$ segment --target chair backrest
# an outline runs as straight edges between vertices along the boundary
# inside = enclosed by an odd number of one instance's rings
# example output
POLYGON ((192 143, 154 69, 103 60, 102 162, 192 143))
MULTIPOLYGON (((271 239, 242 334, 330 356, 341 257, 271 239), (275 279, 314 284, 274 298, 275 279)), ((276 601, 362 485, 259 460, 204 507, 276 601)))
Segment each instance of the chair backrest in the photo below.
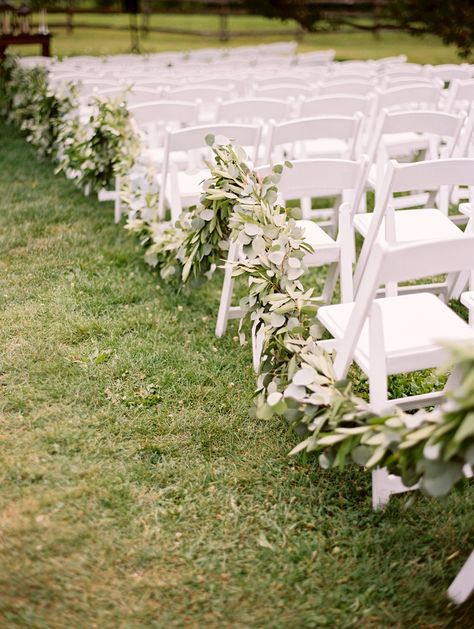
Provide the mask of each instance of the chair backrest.
POLYGON ((224 99, 229 97, 229 91, 232 96, 232 85, 217 85, 213 86, 207 85, 203 86, 189 86, 171 89, 167 93, 167 99, 183 101, 187 100, 194 101, 200 100, 200 101, 205 103, 212 102, 216 102, 218 98, 224 99))
MULTIPOLYGON (((292 168, 284 168, 278 186, 279 195, 283 201, 300 198, 349 193, 353 208, 358 207, 365 187, 367 172, 367 163, 365 159, 358 161, 335 159, 309 159, 305 160, 296 160, 292 162, 292 168)), ((263 178, 273 172, 271 166, 263 166, 255 169, 263 178)))
POLYGON ((431 77, 426 77, 418 75, 400 73, 399 75, 386 75, 381 81, 379 85, 380 89, 389 90, 404 87, 409 87, 415 85, 426 85, 437 86, 443 89, 443 82, 438 79, 431 77))
POLYGON ((98 90, 97 95, 114 98, 122 95, 125 101, 129 107, 155 101, 159 98, 159 94, 155 90, 137 87, 132 89, 118 88, 110 88, 98 90))
POLYGON ((409 86, 386 90, 376 90, 376 109, 377 113, 383 109, 415 109, 419 108, 426 109, 437 109, 440 102, 442 91, 442 87, 423 84, 414 84, 409 86))
POLYGON ((448 91, 445 109, 451 112, 461 109, 466 111, 471 105, 474 100, 474 79, 466 80, 467 81, 453 80, 448 91))
MULTIPOLYGON (((334 367, 338 379, 344 378, 353 359, 356 346, 367 318, 369 318, 378 287, 383 284, 402 282, 441 274, 468 271, 474 268, 474 235, 469 234, 460 238, 390 246, 382 242, 374 244, 364 275, 360 283, 356 298, 350 325, 347 326, 345 335, 338 347, 334 367)), ((443 329, 438 332, 443 337, 443 329)))
POLYGON ((253 91, 254 96, 258 98, 270 98, 283 100, 287 100, 291 98, 296 99, 302 96, 310 97, 314 95, 314 89, 303 84, 297 86, 293 84, 277 84, 270 86, 262 87, 254 86, 253 91))
MULTIPOLYGON (((264 159, 264 164, 272 161, 274 149, 283 145, 294 146, 295 143, 303 144, 303 152, 305 143, 312 140, 335 139, 343 141, 346 145, 345 155, 340 156, 346 159, 353 160, 357 152, 362 120, 362 114, 357 114, 352 117, 333 116, 302 118, 278 124, 272 121, 269 126, 264 159)), ((298 156, 290 154, 290 160, 298 156)))
POLYGON ((332 76, 341 78, 351 76, 351 78, 357 77, 361 80, 366 80, 374 76, 376 71, 376 68, 372 62, 368 61, 359 61, 351 60, 353 61, 334 62, 330 67, 330 72, 332 76))
POLYGON ((336 116, 352 116, 359 112, 366 117, 370 113, 372 105, 372 98, 355 95, 332 95, 330 96, 320 96, 310 99, 302 99, 300 103, 299 115, 302 117, 327 116, 335 115, 336 116))
POLYGON ((267 77, 254 77, 254 83, 255 87, 259 88, 263 88, 283 85, 286 86, 307 87, 309 79, 309 77, 304 77, 297 75, 293 74, 289 75, 283 75, 280 74, 267 77))
POLYGON ((133 123, 141 134, 146 143, 151 149, 163 144, 163 134, 165 126, 169 126, 174 129, 189 125, 197 124, 200 104, 191 102, 167 101, 156 101, 129 106, 129 111, 131 115, 133 123))
POLYGON ((400 54, 402 55, 385 57, 374 60, 374 64, 379 71, 383 71, 385 67, 398 65, 402 67, 406 63, 407 59, 406 55, 400 54))
POLYGON ((161 125, 171 122, 184 123, 191 124, 196 122, 199 111, 199 104, 187 102, 154 100, 153 102, 130 106, 129 110, 135 121, 140 126, 151 123, 161 125))
POLYGON ((464 67, 458 64, 441 64, 434 66, 428 66, 427 71, 429 76, 438 78, 445 82, 450 82, 456 79, 459 80, 467 80, 471 78, 473 72, 468 67, 464 67))
MULTIPOLYGON (((384 135, 407 133, 429 134, 434 141, 436 137, 436 146, 438 153, 441 139, 449 138, 449 142, 444 148, 445 156, 450 157, 459 139, 460 133, 464 123, 465 116, 450 114, 443 112, 428 110, 404 111, 389 111, 385 109, 380 112, 368 151, 368 157, 371 162, 375 161, 377 154, 382 155, 384 135)), ((431 152, 435 150, 435 144, 431 145, 431 152)), ((440 154, 431 156, 434 160, 440 154)))
POLYGON ((467 186, 471 192, 472 197, 474 200, 474 159, 464 158, 451 158, 403 164, 398 164, 394 159, 389 162, 385 171, 383 186, 377 196, 373 215, 368 232, 365 239, 354 274, 354 284, 356 291, 366 270, 370 253, 376 241, 384 219, 385 219, 385 233, 387 241, 393 244, 395 240, 394 225, 394 210, 391 204, 392 196, 397 193, 415 190, 420 190, 433 192, 438 191, 443 187, 450 188, 458 185, 467 186))
POLYGON ((360 80, 356 81, 336 80, 338 81, 330 81, 320 84, 318 88, 318 94, 322 96, 327 95, 356 95, 364 97, 371 93, 375 89, 375 85, 368 81, 364 81, 360 80))
POLYGON ((427 72, 424 65, 414 63, 410 63, 404 62, 401 67, 399 63, 397 63, 386 65, 383 69, 383 75, 391 74, 395 74, 402 70, 406 75, 407 73, 423 75, 427 72))
POLYGON ((308 66, 327 66, 331 62, 332 62, 335 56, 335 51, 331 49, 324 51, 314 51, 303 53, 298 54, 295 60, 297 65, 308 66))
MULTIPOLYGON (((248 149, 249 159, 255 162, 258 156, 258 151, 261 135, 261 129, 260 125, 224 124, 213 124, 196 126, 176 131, 166 128, 165 135, 161 187, 166 190, 170 171, 178 166, 173 162, 173 153, 177 151, 184 151, 192 158, 195 151, 209 152, 209 148, 206 144, 207 135, 224 136, 230 141, 248 149)), ((164 210, 165 194, 161 194, 159 200, 159 214, 163 217, 164 210)))
POLYGON ((217 122, 265 123, 271 120, 285 120, 289 118, 291 111, 289 102, 285 100, 281 100, 266 98, 249 98, 227 101, 218 101, 217 114, 217 122))

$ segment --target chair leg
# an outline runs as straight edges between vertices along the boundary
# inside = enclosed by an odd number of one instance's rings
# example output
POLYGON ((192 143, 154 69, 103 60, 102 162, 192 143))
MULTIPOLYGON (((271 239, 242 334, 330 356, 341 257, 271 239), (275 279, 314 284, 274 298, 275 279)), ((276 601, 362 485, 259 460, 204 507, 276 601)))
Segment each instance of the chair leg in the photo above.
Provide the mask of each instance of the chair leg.
POLYGON ((392 494, 402 493, 416 489, 418 485, 410 487, 405 486, 401 480, 401 478, 388 472, 385 468, 378 468, 372 471, 372 505, 374 510, 382 509, 387 505, 392 494))
MULTIPOLYGON (((325 284, 323 289, 322 296, 323 301, 325 304, 329 304, 333 295, 338 276, 339 276, 340 264, 338 263, 332 263, 329 267, 325 284)), ((342 277, 341 282, 342 284, 342 277)))
POLYGON ((464 603, 474 592, 474 551, 473 551, 464 565, 448 589, 448 597, 454 602, 458 604, 464 603))
POLYGON ((122 214, 122 209, 120 189, 121 184, 119 175, 115 177, 115 187, 114 210, 114 220, 116 224, 120 222, 122 214))
POLYGON ((231 243, 229 248, 227 260, 224 272, 224 280, 221 295, 215 333, 217 337, 221 337, 225 334, 229 317, 229 313, 233 292, 234 280, 232 276, 233 267, 231 263, 237 261, 238 251, 238 245, 235 243, 231 243))

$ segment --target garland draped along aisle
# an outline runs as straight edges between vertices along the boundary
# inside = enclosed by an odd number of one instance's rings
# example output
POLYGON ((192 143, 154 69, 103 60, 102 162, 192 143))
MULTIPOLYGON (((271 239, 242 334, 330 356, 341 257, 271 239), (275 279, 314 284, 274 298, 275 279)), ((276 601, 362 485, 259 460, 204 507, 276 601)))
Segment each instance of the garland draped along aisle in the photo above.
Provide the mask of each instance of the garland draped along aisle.
POLYGON ((282 207, 276 203, 279 179, 284 165, 274 165, 272 174, 261 180, 246 164, 244 150, 231 145, 225 138, 208 137, 207 142, 212 148, 215 160, 209 164, 211 177, 204 183, 200 204, 184 213, 176 226, 157 222, 148 205, 130 212, 127 228, 138 233, 147 249, 145 256, 148 262, 159 269, 163 278, 185 283, 202 281, 209 278, 231 243, 238 243, 243 255, 234 265, 233 275, 244 277, 249 293, 239 302, 244 314, 240 324, 247 318, 252 322, 254 333, 262 337, 262 360, 260 364, 253 410, 257 418, 268 419, 274 415, 282 415, 303 439, 293 450, 292 455, 302 451, 318 453, 321 467, 341 467, 352 462, 370 469, 381 466, 402 477, 405 485, 412 486, 417 483, 430 495, 444 495, 463 478, 463 465, 474 464, 474 347, 453 347, 453 366, 460 368, 464 378, 461 390, 453 395, 450 411, 421 411, 412 416, 397 409, 383 417, 376 416, 365 401, 356 396, 349 381, 336 381, 331 356, 317 344, 320 334, 316 321, 317 302, 311 289, 305 289, 301 279, 305 272, 304 255, 310 251, 296 222, 300 210, 282 207))
POLYGON ((120 180, 121 202, 128 212, 127 229, 138 236, 145 250, 145 260, 158 270, 162 279, 191 287, 211 278, 227 254, 230 245, 234 243, 242 254, 233 265, 233 275, 242 277, 247 286, 247 295, 239 302, 243 312, 239 330, 243 341, 242 322, 249 321, 261 355, 253 412, 261 421, 276 415, 283 416, 303 440, 291 452, 316 452, 323 468, 355 463, 370 469, 379 466, 399 475, 407 487, 418 483, 430 495, 444 495, 463 478, 463 465, 474 465, 474 347, 452 347, 454 365, 463 375, 460 390, 452 394, 449 408, 409 415, 396 408, 385 417, 374 416, 366 402, 355 395, 350 381, 335 381, 332 358, 318 343, 320 332, 315 319, 318 303, 311 288, 304 287, 305 256, 310 250, 297 223, 299 210, 280 206, 277 202, 278 185, 282 169, 292 164, 276 165, 270 175, 262 179, 248 166, 245 152, 222 137, 206 137, 214 159, 208 163, 210 171, 198 206, 185 211, 175 225, 157 220, 159 189, 155 170, 140 153, 139 140, 132 129, 124 100, 92 99, 86 111, 81 111, 72 84, 55 91, 48 83, 47 72, 42 68, 25 69, 9 58, 5 65, 3 109, 10 121, 20 127, 40 155, 56 161, 56 172, 62 172, 85 191, 97 191, 120 180))

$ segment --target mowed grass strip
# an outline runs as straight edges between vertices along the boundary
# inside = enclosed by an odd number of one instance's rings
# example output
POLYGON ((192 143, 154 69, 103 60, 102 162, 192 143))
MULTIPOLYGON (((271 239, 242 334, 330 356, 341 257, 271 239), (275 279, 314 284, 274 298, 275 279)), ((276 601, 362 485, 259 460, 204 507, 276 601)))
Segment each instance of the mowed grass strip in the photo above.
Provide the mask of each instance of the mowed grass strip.
POLYGON ((224 340, 212 336, 221 278, 187 296, 159 283, 142 261, 142 253, 132 237, 112 223, 112 208, 85 197, 67 181, 53 175, 52 165, 38 161, 17 132, 2 124, 0 163, 1 304, 0 351, 0 626, 46 628, 81 627, 351 627, 421 627, 472 626, 473 603, 457 609, 445 599, 446 588, 474 546, 472 486, 439 501, 416 495, 394 498, 385 513, 371 512, 369 475, 359 470, 322 472, 314 461, 287 458, 297 439, 280 420, 260 421, 248 417, 254 383, 249 350, 235 342, 235 322, 224 340))

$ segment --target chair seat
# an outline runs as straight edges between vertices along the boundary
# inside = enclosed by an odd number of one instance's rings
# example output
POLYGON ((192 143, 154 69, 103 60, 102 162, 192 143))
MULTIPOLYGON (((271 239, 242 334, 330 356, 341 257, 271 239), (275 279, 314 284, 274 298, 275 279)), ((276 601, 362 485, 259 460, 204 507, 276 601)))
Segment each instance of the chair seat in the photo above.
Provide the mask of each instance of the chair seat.
MULTIPOLYGON (((203 170, 197 169, 193 171, 179 171, 172 173, 168 179, 166 187, 165 194, 167 201, 171 203, 173 194, 172 178, 176 177, 177 186, 181 207, 188 207, 197 204, 202 194, 202 184, 209 176, 209 170, 203 170)), ((157 174, 157 179, 161 185, 161 174, 157 174)))
MULTIPOLYGON (((417 293, 411 295, 383 298, 375 300, 381 309, 384 345, 387 363, 387 374, 393 374, 435 367, 441 364, 449 358, 450 350, 442 346, 439 342, 474 342, 474 330, 462 319, 434 295, 427 293, 417 293)), ((342 338, 351 322, 355 303, 323 306, 318 309, 318 318, 334 337, 337 341, 342 338)), ((369 323, 365 322, 364 326, 354 353, 355 362, 368 374, 369 366, 369 323)))
MULTIPOLYGON (((396 234, 395 241, 398 243, 404 243, 442 239, 453 237, 462 237, 463 233, 447 216, 437 209, 429 209, 405 210, 395 211, 395 230, 396 234)), ((370 213, 355 214, 354 221, 354 228, 366 238, 374 215, 370 213)), ((378 240, 385 240, 385 217, 382 221, 378 236, 378 240)))
MULTIPOLYGON (((147 148, 146 151, 150 159, 154 164, 160 171, 162 166, 164 157, 164 147, 147 148)), ((184 169, 188 163, 189 159, 185 151, 175 151, 173 154, 173 161, 179 169, 184 169)))
POLYGON ((469 309, 474 309, 474 291, 468 291, 461 294, 460 300, 463 305, 469 309))
POLYGON ((311 220, 299 220, 295 222, 297 226, 303 228, 304 232, 303 234, 305 242, 313 248, 315 252, 307 254, 304 258, 304 261, 307 266, 317 266, 333 262, 338 261, 340 257, 340 245, 324 231, 321 227, 311 220))
POLYGON ((337 157, 342 158, 348 153, 348 146, 345 141, 334 138, 322 138, 320 139, 310 140, 305 140, 303 149, 305 154, 305 158, 330 158, 337 157))
POLYGON ((403 132, 405 133, 388 134, 384 134, 383 141, 391 157, 399 157, 412 152, 426 149, 429 145, 429 137, 427 134, 423 134, 412 132, 403 132))

